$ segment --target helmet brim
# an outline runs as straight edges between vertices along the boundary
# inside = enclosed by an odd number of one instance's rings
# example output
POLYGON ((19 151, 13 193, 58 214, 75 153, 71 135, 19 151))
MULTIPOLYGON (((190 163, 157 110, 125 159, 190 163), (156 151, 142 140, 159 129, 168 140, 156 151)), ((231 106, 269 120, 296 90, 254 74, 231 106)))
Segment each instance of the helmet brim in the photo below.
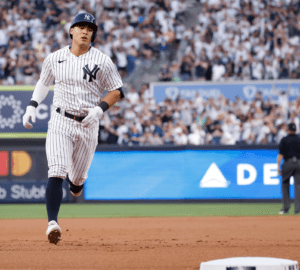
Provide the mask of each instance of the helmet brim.
POLYGON ((96 32, 98 28, 98 26, 94 24, 89 22, 83 22, 85 21, 81 22, 80 22, 73 24, 71 28, 73 28, 77 26, 81 26, 79 25, 83 26, 87 25, 92 29, 93 29, 94 32, 96 32))

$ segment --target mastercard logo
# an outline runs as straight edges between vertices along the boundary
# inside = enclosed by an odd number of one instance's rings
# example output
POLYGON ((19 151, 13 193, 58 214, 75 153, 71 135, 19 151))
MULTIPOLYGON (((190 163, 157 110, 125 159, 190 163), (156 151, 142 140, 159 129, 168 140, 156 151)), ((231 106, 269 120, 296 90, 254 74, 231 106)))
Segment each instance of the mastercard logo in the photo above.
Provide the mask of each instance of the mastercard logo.
MULTIPOLYGON (((11 174, 15 176, 23 176, 29 172, 32 166, 32 161, 31 157, 27 152, 23 151, 12 151, 11 154, 11 174)), ((7 176, 9 173, 9 152, 7 151, 0 151, 0 176, 7 176)))

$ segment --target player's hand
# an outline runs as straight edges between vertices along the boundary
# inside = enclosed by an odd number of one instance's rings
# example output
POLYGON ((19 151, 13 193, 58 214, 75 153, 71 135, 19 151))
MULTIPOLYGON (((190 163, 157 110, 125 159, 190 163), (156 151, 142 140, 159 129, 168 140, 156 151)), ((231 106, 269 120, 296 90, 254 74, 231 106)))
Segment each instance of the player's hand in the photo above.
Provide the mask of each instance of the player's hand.
POLYGON ((278 175, 282 175, 280 174, 282 173, 280 168, 279 167, 277 171, 278 175))
POLYGON ((82 110, 88 114, 84 119, 82 122, 82 125, 87 128, 92 128, 95 124, 99 123, 99 121, 101 117, 103 114, 103 110, 98 106, 94 107, 96 108, 87 108, 82 110))
POLYGON ((36 108, 30 105, 28 106, 27 106, 25 114, 23 116, 23 126, 28 129, 30 129, 33 127, 32 123, 31 125, 29 121, 31 118, 31 120, 34 124, 36 121, 36 114, 35 112, 36 108))

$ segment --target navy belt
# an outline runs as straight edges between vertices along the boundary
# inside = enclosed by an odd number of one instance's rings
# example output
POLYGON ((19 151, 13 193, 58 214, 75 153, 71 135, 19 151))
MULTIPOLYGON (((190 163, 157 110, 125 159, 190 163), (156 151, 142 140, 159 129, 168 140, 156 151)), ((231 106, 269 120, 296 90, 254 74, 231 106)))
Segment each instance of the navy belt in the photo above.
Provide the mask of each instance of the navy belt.
MULTIPOLYGON (((66 112, 65 111, 64 116, 65 116, 71 119, 75 120, 79 122, 83 122, 81 121, 85 118, 84 116, 82 117, 70 114, 66 112)), ((58 108, 57 107, 56 112, 60 113, 62 111, 60 110, 62 109, 58 108)))

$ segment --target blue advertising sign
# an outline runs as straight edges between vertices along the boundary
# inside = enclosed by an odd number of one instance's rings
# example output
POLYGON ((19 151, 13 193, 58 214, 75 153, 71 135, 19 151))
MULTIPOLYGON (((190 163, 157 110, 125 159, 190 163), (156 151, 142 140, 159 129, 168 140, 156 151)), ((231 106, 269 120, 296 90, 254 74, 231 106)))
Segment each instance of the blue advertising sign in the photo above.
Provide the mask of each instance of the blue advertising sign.
POLYGON ((32 96, 32 91, 0 91, 0 126, 1 132, 7 133, 10 132, 46 132, 52 109, 53 91, 50 91, 44 101, 37 107, 36 112, 36 122, 33 126, 33 128, 29 130, 23 127, 22 121, 22 117, 25 112, 30 100, 32 96))
POLYGON ((213 98, 217 98, 223 95, 233 102, 238 96, 243 100, 250 101, 254 99, 257 92, 261 91, 263 99, 268 99, 272 98, 276 101, 280 92, 286 92, 288 91, 290 100, 293 100, 300 96, 300 80, 276 80, 272 81, 258 81, 217 83, 201 82, 157 83, 151 83, 150 88, 154 98, 159 103, 167 98, 174 100, 180 96, 186 99, 193 99, 198 92, 204 99, 213 98))
MULTIPOLYGON (((0 202, 10 203, 14 202, 19 203, 23 203, 27 202, 34 203, 40 203, 45 202, 45 194, 47 185, 47 181, 15 181, 17 182, 11 181, 0 181, 0 202)), ((65 180, 63 183, 63 201, 68 202, 69 192, 66 181, 65 180)))
MULTIPOLYGON (((171 199, 175 200, 188 199, 281 199, 280 178, 277 173, 277 167, 276 158, 278 150, 185 150, 181 151, 141 151, 119 152, 96 152, 89 172, 89 176, 85 186, 85 200, 129 200, 144 199, 149 200, 153 199, 166 200, 171 199)), ((294 196, 293 187, 290 196, 294 196)))

